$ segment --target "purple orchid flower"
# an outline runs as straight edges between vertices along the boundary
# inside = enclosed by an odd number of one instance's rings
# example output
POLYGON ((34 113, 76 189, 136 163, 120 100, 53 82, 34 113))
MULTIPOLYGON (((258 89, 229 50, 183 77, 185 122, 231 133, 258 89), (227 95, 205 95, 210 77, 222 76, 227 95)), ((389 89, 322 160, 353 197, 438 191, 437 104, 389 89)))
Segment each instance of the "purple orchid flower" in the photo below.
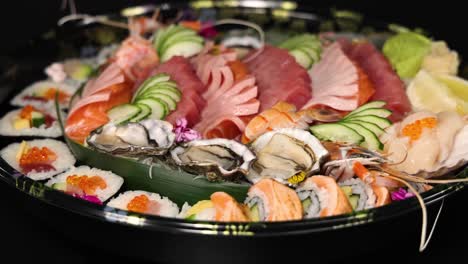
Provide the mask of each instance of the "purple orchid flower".
POLYGON ((176 142, 186 142, 194 140, 202 138, 201 137, 201 135, 196 131, 192 129, 187 127, 188 122, 185 118, 181 118, 176 121, 176 125, 174 129, 174 133, 176 134, 176 142))
POLYGON ((399 188, 399 190, 391 193, 391 197, 393 201, 399 201, 404 200, 411 197, 416 196, 413 193, 409 192, 405 189, 403 188, 399 188))

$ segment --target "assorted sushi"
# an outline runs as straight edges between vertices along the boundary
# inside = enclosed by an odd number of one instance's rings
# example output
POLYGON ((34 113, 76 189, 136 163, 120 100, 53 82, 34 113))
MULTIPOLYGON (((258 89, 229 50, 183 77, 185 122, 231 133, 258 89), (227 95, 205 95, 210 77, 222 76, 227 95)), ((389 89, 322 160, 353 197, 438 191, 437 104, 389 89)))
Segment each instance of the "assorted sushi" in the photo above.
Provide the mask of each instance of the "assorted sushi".
POLYGON ((68 148, 66 144, 60 141, 48 139, 24 141, 20 143, 13 143, 4 148, 1 152, 1 156, 11 167, 30 178, 34 180, 41 180, 48 179, 60 173, 65 171, 74 165, 76 161, 75 158, 68 148))
POLYGON ((85 166, 81 166, 77 167, 73 167, 63 173, 58 175, 47 181, 46 185, 50 187, 84 199, 92 199, 98 203, 104 202, 118 192, 124 181, 123 178, 111 172, 85 166))
MULTIPOLYGON (((63 135, 59 124, 55 110, 38 108, 30 105, 27 105, 23 108, 11 111, 0 119, 0 135, 5 136, 38 136, 55 138, 63 135)), ((61 116, 65 116, 65 114, 61 112, 61 116)))
POLYGON ((40 108, 46 106, 53 109, 55 98, 57 97, 61 107, 64 108, 68 108, 72 95, 76 92, 77 88, 64 83, 59 83, 47 80, 36 82, 27 87, 21 92, 12 99, 11 104, 17 106, 23 107, 29 105, 40 108))
POLYGON ((142 29, 130 25, 131 34, 119 44, 103 49, 95 59, 71 59, 51 64, 45 71, 51 80, 35 82, 14 97, 10 104, 21 107, 8 113, 0 120, 0 136, 64 137, 69 145, 53 139, 38 139, 13 143, 1 150, 1 157, 16 170, 32 180, 45 182, 46 186, 87 201, 134 213, 184 219, 189 221, 248 222, 296 221, 362 212, 416 196, 422 202, 421 195, 437 184, 468 181, 451 177, 457 169, 466 168, 468 161, 468 81, 456 76, 459 63, 458 54, 441 41, 435 41, 416 32, 396 33, 385 42, 382 51, 368 39, 343 37, 325 39, 318 31, 294 36, 277 46, 258 40, 255 45, 241 49, 229 45, 237 40, 215 42, 202 34, 201 28, 188 21, 168 25, 158 24, 142 29), (129 190, 124 183, 136 180, 140 190, 129 190), (86 150, 86 160, 80 155, 77 167, 74 153, 86 150), (438 96, 428 97, 425 88, 438 96), (61 117, 65 121, 62 128, 58 122, 61 117), (58 113, 53 108, 56 101, 58 113))

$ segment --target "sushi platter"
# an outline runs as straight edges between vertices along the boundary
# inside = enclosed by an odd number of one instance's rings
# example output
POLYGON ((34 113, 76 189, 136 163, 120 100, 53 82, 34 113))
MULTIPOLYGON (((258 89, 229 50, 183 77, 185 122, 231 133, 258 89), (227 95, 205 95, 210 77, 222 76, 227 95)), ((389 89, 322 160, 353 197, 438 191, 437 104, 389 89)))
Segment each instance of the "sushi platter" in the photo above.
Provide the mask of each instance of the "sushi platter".
POLYGON ((251 7, 248 1, 193 1, 189 4, 176 3, 129 7, 116 14, 98 16, 71 14, 61 19, 56 27, 11 56, 13 74, 3 76, 0 82, 9 95, 0 98, 3 107, 0 113, 0 183, 9 185, 24 194, 21 203, 36 216, 75 239, 128 256, 165 262, 217 262, 230 263, 301 259, 299 255, 284 252, 316 250, 316 259, 328 259, 339 241, 354 239, 339 257, 356 255, 384 244, 377 243, 382 237, 409 250, 426 250, 445 199, 463 188, 468 180, 468 81, 458 72, 464 63, 448 41, 437 39, 422 30, 374 21, 348 10, 320 12, 298 9, 294 3, 262 1, 262 7, 251 7), (393 235, 404 230, 406 238, 393 235), (24 61, 24 54, 29 54, 32 62, 24 61), (92 230, 101 230, 97 237, 92 230))

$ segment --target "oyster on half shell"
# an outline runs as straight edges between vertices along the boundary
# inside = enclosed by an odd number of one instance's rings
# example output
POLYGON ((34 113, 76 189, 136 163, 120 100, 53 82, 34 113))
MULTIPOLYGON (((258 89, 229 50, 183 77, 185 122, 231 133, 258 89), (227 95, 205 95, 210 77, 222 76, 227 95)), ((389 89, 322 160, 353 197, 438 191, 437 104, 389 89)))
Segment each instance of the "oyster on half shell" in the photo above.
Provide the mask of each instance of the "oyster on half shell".
POLYGON ((251 163, 255 158, 255 155, 250 151, 248 147, 233 140, 219 139, 199 140, 194 140, 177 147, 170 151, 171 157, 175 164, 179 166, 183 169, 191 173, 198 174, 206 176, 208 180, 214 181, 219 180, 236 180, 247 174, 251 163))
POLYGON ((132 122, 122 125, 118 125, 109 123, 93 131, 86 141, 87 145, 94 149, 104 152, 112 154, 132 157, 162 155, 166 154, 174 143, 175 139, 175 135, 172 131, 173 127, 171 123, 160 120, 148 119, 136 123, 132 122))
POLYGON ((281 129, 265 133, 254 141, 251 146, 258 157, 253 163, 247 177, 249 181, 255 183, 264 178, 272 178, 283 183, 291 185, 295 185, 299 183, 309 176, 318 171, 323 160, 328 157, 328 152, 322 145, 319 140, 310 133, 304 130, 287 128, 289 129, 281 129))

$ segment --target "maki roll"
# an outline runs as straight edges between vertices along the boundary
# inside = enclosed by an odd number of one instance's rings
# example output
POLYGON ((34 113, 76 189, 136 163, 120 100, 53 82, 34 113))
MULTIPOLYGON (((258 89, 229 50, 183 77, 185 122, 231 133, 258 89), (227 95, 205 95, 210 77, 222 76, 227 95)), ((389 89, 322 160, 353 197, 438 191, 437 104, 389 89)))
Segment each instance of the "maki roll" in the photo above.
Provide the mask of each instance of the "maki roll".
POLYGON ((259 181, 249 189, 245 203, 248 205, 251 221, 276 221, 299 220, 303 218, 303 211, 301 202, 295 191, 288 187, 272 179, 264 179, 259 181))
POLYGON ((75 164, 76 160, 66 145, 62 142, 56 140, 46 139, 41 140, 23 141, 24 142, 10 144, 1 151, 1 157, 11 166, 28 177, 34 180, 42 180, 51 178, 53 176, 66 170, 75 164))
POLYGON ((244 222, 249 220, 245 210, 245 207, 237 202, 233 197, 228 194, 224 192, 215 192, 210 196, 210 200, 203 200, 198 202, 193 206, 189 206, 187 203, 183 206, 179 217, 191 220, 204 220, 209 221, 232 222, 244 222))
POLYGON ((107 203, 107 206, 129 211, 134 212, 146 214, 156 215, 168 217, 175 217, 179 214, 179 209, 177 205, 169 199, 167 197, 163 197, 158 194, 144 191, 127 191, 117 196, 119 197, 114 198, 107 203))
POLYGON ((12 99, 11 104, 15 106, 21 106, 21 107, 29 105, 40 108, 49 107, 53 107, 57 92, 58 94, 58 98, 61 108, 68 108, 69 103, 72 96, 76 90, 76 88, 67 84, 49 81, 40 81, 34 83, 27 87, 20 93, 12 99))
POLYGON ((348 198, 353 208, 353 210, 357 211, 382 206, 391 202, 391 194, 389 190, 385 187, 374 184, 370 185, 358 178, 353 178, 340 183, 338 183, 348 198))
MULTIPOLYGON (((57 121, 57 116, 55 111, 37 108, 31 105, 27 105, 21 109, 14 110, 5 115, 0 121, 0 135, 5 136, 31 136, 54 137, 58 137, 63 134, 57 121)), ((61 115, 66 116, 63 112, 61 115)))
POLYGON ((352 207, 348 200, 348 198, 333 178, 326 176, 321 176, 317 175, 309 178, 300 185, 296 190, 303 206, 304 216, 306 218, 323 217, 349 213, 353 211, 352 207))
POLYGON ((124 181, 123 178, 111 172, 85 166, 80 166, 78 167, 73 167, 69 170, 53 178, 46 183, 46 185, 53 188, 67 193, 73 196, 98 203, 101 203, 107 200, 118 192, 124 181))

